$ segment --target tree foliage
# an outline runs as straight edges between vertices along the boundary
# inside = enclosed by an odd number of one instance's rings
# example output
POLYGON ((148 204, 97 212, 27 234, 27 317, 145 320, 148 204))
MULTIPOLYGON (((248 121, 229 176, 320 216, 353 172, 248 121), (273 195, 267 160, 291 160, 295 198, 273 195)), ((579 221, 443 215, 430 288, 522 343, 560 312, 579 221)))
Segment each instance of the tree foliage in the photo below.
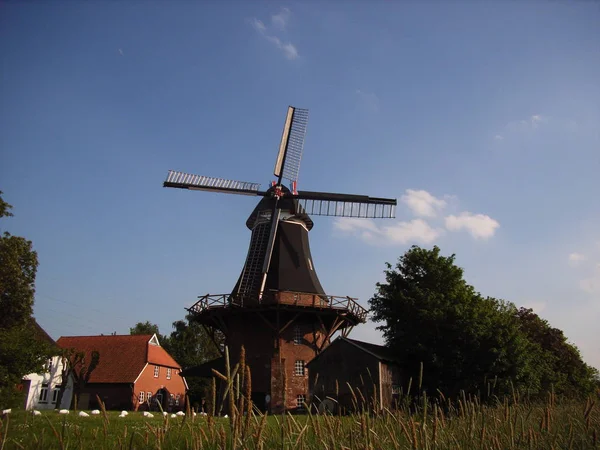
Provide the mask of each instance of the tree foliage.
MULTIPOLYGON (((444 257, 437 246, 430 250, 414 246, 398 259, 395 268, 388 263, 384 283, 377 283, 375 295, 369 300, 373 320, 381 324, 377 328, 382 331, 387 345, 394 350, 401 363, 404 374, 416 381, 423 363, 422 387, 435 392, 438 388, 446 395, 455 395, 461 390, 474 393, 487 391, 487 383, 495 383, 495 393, 507 392, 514 386, 534 393, 548 389, 549 378, 541 376, 540 366, 556 369, 556 364, 583 364, 578 353, 571 352, 572 348, 562 347, 560 352, 540 352, 541 343, 525 331, 524 319, 515 306, 509 302, 482 296, 463 279, 463 270, 454 263, 455 255, 444 257)), ((569 377, 572 390, 584 392, 587 388, 584 382, 587 372, 581 368, 578 377, 569 377)))
POLYGON ((536 360, 536 368, 539 378, 539 385, 541 390, 546 391, 552 389, 556 392, 571 395, 586 394, 594 392, 597 383, 598 371, 584 362, 577 347, 569 343, 562 330, 553 327, 544 319, 535 314, 532 309, 521 308, 515 313, 521 330, 531 343, 531 351, 536 360))
POLYGON ((73 396, 71 406, 76 408, 77 400, 90 378, 92 373, 98 365, 100 361, 100 356, 99 352, 95 350, 91 352, 88 358, 85 352, 78 352, 73 348, 65 349, 61 352, 62 370, 61 377, 62 381, 56 404, 60 405, 70 377, 73 379, 73 396))
MULTIPOLYGON (((36 326, 32 317, 35 287, 35 278, 38 264, 37 253, 32 249, 32 242, 4 231, 0 239, 0 401, 1 405, 12 405, 20 398, 15 391, 15 387, 26 374, 43 371, 43 366, 51 353, 51 347, 41 339, 36 339, 36 326)), ((0 219, 14 215, 10 212, 12 206, 3 200, 0 193, 0 219)))
POLYGON ((130 335, 152 335, 156 334, 160 342, 166 338, 160 334, 158 325, 150 323, 149 320, 145 322, 139 322, 132 328, 130 328, 130 335))

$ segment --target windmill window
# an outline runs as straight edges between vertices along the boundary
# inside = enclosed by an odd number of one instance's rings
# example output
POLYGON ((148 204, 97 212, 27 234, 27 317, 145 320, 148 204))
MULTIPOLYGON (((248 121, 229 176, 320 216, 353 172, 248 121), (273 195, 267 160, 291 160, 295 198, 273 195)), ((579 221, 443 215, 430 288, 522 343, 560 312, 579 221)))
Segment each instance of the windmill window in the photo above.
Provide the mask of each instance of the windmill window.
POLYGON ((49 386, 47 383, 43 383, 40 391, 39 402, 42 403, 47 403, 49 386))
POLYGON ((144 391, 141 391, 139 394, 138 400, 140 404, 144 402, 145 397, 144 395, 144 391))
POLYGON ((154 366, 154 377, 156 378, 160 377, 159 376, 160 369, 159 366, 154 366))
POLYGON ((167 368, 167 372, 166 377, 167 379, 171 379, 171 368, 167 368))
POLYGON ((295 345, 299 345, 302 344, 303 339, 303 335, 302 330, 300 326, 296 326, 294 329, 294 343, 295 345))
POLYGON ((295 363, 295 372, 294 372, 296 376, 304 376, 305 374, 305 361, 303 360, 296 360, 295 363))
POLYGON ((56 404, 58 399, 58 395, 61 388, 61 385, 56 385, 53 390, 52 401, 53 404, 56 404))
POLYGON ((152 392, 148 391, 147 394, 147 400, 148 404, 150 404, 152 399, 152 392))
POLYGON ((305 404, 306 398, 304 394, 298 394, 296 400, 296 406, 298 410, 301 410, 305 408, 305 404))

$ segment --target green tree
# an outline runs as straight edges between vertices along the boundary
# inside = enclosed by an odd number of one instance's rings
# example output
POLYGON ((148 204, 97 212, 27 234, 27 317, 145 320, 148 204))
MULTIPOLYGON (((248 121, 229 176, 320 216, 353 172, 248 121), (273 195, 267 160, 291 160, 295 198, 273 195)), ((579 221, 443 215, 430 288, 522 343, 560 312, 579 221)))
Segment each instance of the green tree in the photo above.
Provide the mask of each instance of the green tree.
POLYGON ((151 335, 156 334, 160 338, 160 334, 158 325, 150 323, 149 320, 145 322, 139 322, 132 328, 130 328, 130 335, 151 335))
POLYGON ((422 388, 435 392, 438 388, 446 395, 455 396, 461 389, 469 392, 486 392, 485 380, 497 379, 531 384, 531 374, 528 370, 528 342, 520 332, 514 316, 515 305, 492 298, 484 298, 463 279, 463 270, 454 264, 455 254, 448 257, 440 255, 440 250, 437 246, 430 250, 414 246, 400 257, 394 269, 388 262, 384 283, 377 283, 375 295, 369 300, 373 321, 381 324, 377 328, 382 331, 387 345, 392 348, 402 363, 403 374, 412 378, 414 387, 419 377, 421 362, 423 366, 422 388))
POLYGON ((88 358, 85 352, 78 352, 73 348, 69 349, 63 349, 61 353, 62 367, 61 377, 62 381, 56 403, 57 407, 60 405, 70 377, 73 379, 73 397, 71 403, 72 408, 77 408, 77 401, 81 393, 89 381, 92 373, 100 362, 100 356, 99 352, 95 350, 91 352, 88 358))
MULTIPOLYGON (((32 317, 35 288, 35 278, 38 264, 37 253, 32 249, 32 242, 4 231, 0 239, 0 398, 0 404, 13 406, 21 397, 15 392, 15 387, 25 374, 44 371, 44 365, 52 352, 51 346, 39 339, 32 339, 36 332, 36 327, 32 317)), ((13 208, 2 199, 0 190, 0 219, 14 215, 9 211, 13 208)))
POLYGON ((545 320, 541 318, 530 309, 521 308, 514 312, 521 330, 528 338, 536 352, 540 389, 545 392, 553 389, 556 393, 570 395, 581 395, 586 396, 595 392, 598 371, 585 363, 581 357, 579 350, 573 345, 569 343, 562 330, 553 327, 545 320))
MULTIPOLYGON (((220 353, 208 334, 202 326, 196 322, 192 320, 189 314, 185 319, 173 322, 173 330, 163 346, 180 365, 184 370, 190 368, 219 357, 220 353)), ((199 403, 201 399, 206 397, 209 386, 209 380, 196 377, 185 377, 189 387, 188 394, 191 404, 199 403)), ((217 341, 222 340, 222 336, 218 335, 216 337, 217 341)))

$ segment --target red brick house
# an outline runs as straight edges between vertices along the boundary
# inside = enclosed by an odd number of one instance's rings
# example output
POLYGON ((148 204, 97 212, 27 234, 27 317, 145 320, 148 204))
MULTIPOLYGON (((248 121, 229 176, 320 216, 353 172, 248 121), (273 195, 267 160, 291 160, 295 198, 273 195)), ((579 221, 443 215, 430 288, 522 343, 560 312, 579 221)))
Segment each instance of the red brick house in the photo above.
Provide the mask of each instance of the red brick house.
POLYGON ((73 348, 77 351, 86 352, 88 362, 93 351, 98 351, 100 356, 98 366, 92 371, 89 381, 78 395, 78 409, 98 409, 97 395, 101 398, 107 409, 144 410, 158 410, 160 404, 164 411, 182 410, 184 406, 187 384, 185 378, 180 375, 181 367, 160 345, 156 335, 102 335, 100 336, 76 336, 60 337, 57 342, 58 346, 66 349, 73 348))

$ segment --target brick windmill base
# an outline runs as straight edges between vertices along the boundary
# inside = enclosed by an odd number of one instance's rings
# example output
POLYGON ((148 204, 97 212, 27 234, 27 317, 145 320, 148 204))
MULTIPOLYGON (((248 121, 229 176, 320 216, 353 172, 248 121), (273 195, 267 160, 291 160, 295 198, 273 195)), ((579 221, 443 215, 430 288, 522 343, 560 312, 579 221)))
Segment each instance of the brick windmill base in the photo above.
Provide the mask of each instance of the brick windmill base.
POLYGON ((246 360, 252 371, 252 396, 254 404, 260 409, 275 413, 293 410, 303 410, 303 402, 309 402, 308 374, 305 365, 329 345, 332 336, 337 330, 346 336, 355 325, 365 321, 367 312, 351 297, 337 297, 286 291, 272 291, 265 294, 260 303, 252 301, 250 307, 228 295, 207 295, 202 297, 189 310, 195 320, 202 324, 213 339, 217 330, 223 333, 230 353, 232 366, 236 364, 243 344, 246 352, 246 360))

